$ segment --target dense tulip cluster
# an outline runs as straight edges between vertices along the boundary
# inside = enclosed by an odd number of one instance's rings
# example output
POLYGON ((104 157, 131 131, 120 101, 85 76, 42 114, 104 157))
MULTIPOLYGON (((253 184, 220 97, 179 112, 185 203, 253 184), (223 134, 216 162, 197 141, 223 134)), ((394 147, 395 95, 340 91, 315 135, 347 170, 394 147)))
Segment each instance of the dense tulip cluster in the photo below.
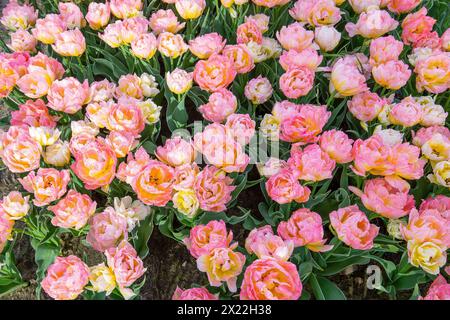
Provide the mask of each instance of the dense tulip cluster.
POLYGON ((0 121, 0 158, 3 165, 17 176, 22 190, 3 195, 0 201, 0 268, 18 268, 2 261, 13 252, 14 238, 25 232, 37 253, 46 250, 45 257, 36 258, 39 288, 53 299, 137 298, 142 286, 150 235, 155 224, 162 233, 184 244, 201 272, 206 273, 205 282, 169 293, 174 300, 213 300, 239 297, 243 300, 309 299, 308 287, 317 299, 346 296, 328 277, 352 265, 377 264, 384 268, 387 278, 376 288, 394 298, 399 290, 413 290, 415 299, 450 299, 446 253, 450 247, 450 132, 447 119, 450 108, 450 29, 436 7, 449 5, 445 1, 407 0, 166 0, 158 1, 124 0, 61 2, 37 9, 27 3, 11 0, 3 10, 0 22, 8 31, 6 42, 0 42, 0 98, 6 113, 0 121), (82 254, 62 256, 61 236, 64 232, 83 239, 83 245, 99 253, 104 262, 89 267, 82 254), (250 232, 235 237, 228 224, 238 225, 250 232), (431 283, 427 293, 420 296, 420 283, 431 283), (22 219, 24 228, 15 226, 22 219), (398 254, 395 264, 389 259, 398 254))

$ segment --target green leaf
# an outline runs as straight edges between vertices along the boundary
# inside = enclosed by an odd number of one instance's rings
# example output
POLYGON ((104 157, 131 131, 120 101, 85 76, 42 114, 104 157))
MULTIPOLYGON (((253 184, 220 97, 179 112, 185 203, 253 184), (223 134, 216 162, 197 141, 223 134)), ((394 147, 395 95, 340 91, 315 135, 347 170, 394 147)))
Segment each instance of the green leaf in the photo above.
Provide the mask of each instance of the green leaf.
POLYGON ((59 255, 60 251, 60 247, 53 245, 55 244, 46 243, 40 244, 37 240, 32 238, 31 243, 35 251, 35 261, 37 265, 36 275, 38 279, 36 279, 39 284, 36 290, 36 294, 39 300, 40 296, 40 289, 41 291, 40 283, 43 278, 48 267, 54 262, 55 258, 59 255))
POLYGON ((236 179, 235 178, 234 184, 236 187, 233 191, 231 195, 232 195, 232 198, 230 202, 231 203, 236 200, 239 195, 245 187, 247 182, 247 173, 239 175, 236 179))
POLYGON ((392 280, 394 275, 396 271, 396 265, 391 261, 389 261, 377 256, 368 254, 364 256, 372 260, 374 260, 380 264, 383 268, 384 269, 389 280, 392 280))
POLYGON ((414 270, 406 274, 398 274, 398 278, 393 284, 394 287, 398 290, 409 290, 415 287, 415 285, 421 283, 425 283, 426 281, 426 277, 425 273, 421 270, 414 270))
POLYGON ((327 261, 327 268, 322 272, 320 272, 320 275, 325 276, 330 276, 338 273, 345 269, 349 266, 354 265, 364 265, 369 263, 371 259, 363 257, 360 257, 356 256, 358 257, 353 257, 344 259, 340 261, 334 262, 327 261))
POLYGON ((140 258, 143 259, 148 255, 149 251, 148 242, 150 238, 153 231, 154 226, 153 221, 153 212, 147 216, 144 220, 140 222, 139 226, 136 228, 135 237, 133 240, 133 244, 140 258))
POLYGON ((346 300, 345 294, 340 290, 336 284, 326 278, 318 276, 316 277, 313 273, 310 278, 309 284, 311 285, 313 292, 314 296, 319 300, 346 300))

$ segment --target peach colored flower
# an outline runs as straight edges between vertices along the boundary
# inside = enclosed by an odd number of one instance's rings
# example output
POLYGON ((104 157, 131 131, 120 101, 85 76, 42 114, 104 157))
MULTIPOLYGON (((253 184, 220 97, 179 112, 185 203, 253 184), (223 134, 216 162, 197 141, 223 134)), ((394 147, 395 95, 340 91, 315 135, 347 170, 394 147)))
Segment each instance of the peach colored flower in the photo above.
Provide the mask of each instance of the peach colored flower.
POLYGON ((287 162, 283 160, 278 159, 278 158, 271 157, 264 163, 257 163, 257 168, 260 175, 269 178, 274 175, 281 171, 283 169, 288 168, 287 162))
POLYGON ((335 169, 336 162, 330 158, 326 152, 322 151, 320 147, 316 144, 306 146, 303 150, 299 149, 291 151, 291 156, 288 161, 288 163, 297 178, 301 180, 312 181, 319 181, 332 178, 334 167, 335 169))
POLYGON ((72 153, 75 158, 75 162, 71 165, 71 169, 84 184, 86 189, 91 190, 101 187, 107 187, 112 181, 114 179, 117 161, 115 153, 103 138, 90 138, 88 142, 79 149, 72 153))
POLYGON ((22 218, 28 214, 30 208, 29 201, 29 196, 23 197, 21 193, 16 191, 11 191, 8 195, 3 197, 3 201, 0 201, 0 206, 7 215, 10 220, 18 220, 22 218))
POLYGON ((292 17, 296 20, 300 22, 308 23, 313 26, 319 26, 334 25, 341 20, 341 14, 339 8, 335 4, 334 0, 320 0, 316 1, 310 0, 305 0, 303 1, 297 1, 294 6, 289 12, 292 17))
POLYGON ((98 35, 100 39, 104 41, 107 45, 113 48, 117 48, 125 44, 125 43, 122 37, 123 26, 121 20, 118 20, 114 22, 107 25, 105 29, 104 28, 103 33, 98 35))
POLYGON ((428 291, 425 297, 419 297, 420 300, 450 300, 450 285, 445 279, 442 275, 439 275, 432 283, 428 290, 428 291))
POLYGON ((341 20, 341 13, 339 9, 335 4, 334 0, 320 0, 315 2, 310 12, 309 12, 307 21, 310 24, 317 27, 322 26, 334 25, 341 20))
POLYGON ((89 95, 89 85, 87 79, 81 84, 77 79, 72 77, 68 77, 61 80, 54 81, 49 90, 47 98, 48 100, 48 106, 54 110, 64 112, 69 114, 73 114, 79 111, 88 99, 89 95))
POLYGON ((388 7, 389 11, 399 14, 402 13, 407 13, 411 11, 419 5, 422 1, 423 0, 390 0, 388 3, 388 7))
POLYGON ((185 27, 185 23, 180 24, 177 17, 171 9, 165 10, 160 9, 160 10, 154 12, 149 19, 150 23, 150 27, 154 34, 158 35, 164 32, 176 33, 185 27))
POLYGON ((111 131, 126 131, 136 136, 144 130, 145 126, 145 122, 142 110, 139 106, 135 100, 128 98, 123 98, 119 99, 118 103, 113 105, 112 106, 109 112, 106 125, 107 129, 111 131))
MULTIPOLYGON (((211 124, 206 127, 203 132, 195 134, 194 139, 194 145, 197 150, 203 154, 208 163, 213 165, 223 170, 228 173, 235 172, 243 172, 246 168, 250 159, 248 155, 244 152, 243 147, 238 141, 236 141, 226 127, 220 124, 211 124), (215 130, 220 127, 220 131, 215 130)), ((244 136, 240 142, 245 143, 248 137, 244 136)), ((239 119, 236 120, 239 127, 239 119)))
POLYGON ((44 18, 38 19, 35 26, 31 31, 35 39, 45 44, 53 44, 55 41, 57 35, 65 31, 66 31, 67 27, 66 23, 60 15, 54 14, 47 14, 44 18))
POLYGON ((308 94, 312 88, 314 83, 314 72, 307 67, 304 66, 294 67, 295 68, 290 69, 281 76, 279 81, 281 90, 285 96, 292 99, 296 99, 300 97, 308 94))
POLYGON ((297 179, 291 171, 290 169, 282 169, 277 173, 271 176, 266 182, 265 187, 270 198, 280 204, 291 203, 289 202, 295 201, 299 203, 303 203, 308 201, 310 194, 310 190, 305 186, 300 185, 297 179))
POLYGON ((143 5, 143 4, 142 0, 110 0, 110 6, 111 12, 116 18, 120 19, 124 19, 133 17, 137 16, 142 9, 143 5))
POLYGON ((291 69, 303 66, 307 67, 315 72, 321 63, 323 58, 323 57, 318 54, 317 51, 312 48, 307 48, 300 52, 294 50, 284 51, 280 57, 279 62, 284 70, 287 71, 291 69))
POLYGON ((134 74, 126 74, 128 75, 123 75, 119 78, 118 85, 116 88, 115 94, 116 98, 120 99, 120 97, 124 96, 134 98, 140 101, 143 97, 143 91, 141 85, 141 78, 134 74))
POLYGON ((158 39, 158 51, 163 55, 170 58, 174 59, 178 57, 188 50, 189 46, 185 43, 181 35, 177 34, 173 34, 168 32, 164 32, 159 34, 158 39))
POLYGON ((147 60, 152 58, 156 52, 158 43, 156 38, 153 33, 144 33, 137 36, 131 43, 131 52, 137 57, 141 59, 145 59, 147 60))
POLYGON ((303 105, 297 104, 294 103, 287 100, 282 100, 284 101, 276 102, 274 105, 272 111, 273 116, 275 116, 278 120, 283 121, 298 114, 302 108, 303 105))
POLYGON ((110 19, 110 15, 111 13, 109 3, 101 3, 91 2, 88 7, 88 11, 85 17, 91 29, 95 30, 99 30, 107 25, 110 19))
POLYGON ((387 218, 392 219, 397 219, 409 214, 415 206, 414 196, 408 194, 410 187, 407 182, 396 176, 388 176, 383 178, 378 178, 367 180, 364 187, 364 192, 354 187, 349 187, 353 192, 361 198, 361 200, 366 208, 387 218))
POLYGON ((73 255, 66 257, 56 257, 55 261, 48 267, 46 276, 41 283, 43 289, 51 298, 58 300, 74 300, 83 292, 84 288, 89 282, 89 268, 81 259, 73 255))
POLYGON ((115 248, 109 248, 105 253, 107 259, 107 263, 109 267, 113 270, 117 284, 121 288, 129 287, 146 272, 146 268, 143 267, 143 262, 131 244, 124 240, 115 248))
POLYGON ((4 98, 8 96, 13 90, 15 85, 19 86, 19 88, 22 92, 27 90, 22 82, 18 82, 19 76, 12 66, 6 61, 2 59, 0 62, 0 98, 4 98))
POLYGON ((222 122, 229 116, 234 113, 237 109, 237 100, 233 93, 225 88, 221 88, 214 92, 210 95, 208 103, 200 106, 198 110, 206 120, 213 122, 222 122))
POLYGON ((443 33, 441 37, 442 49, 444 51, 450 51, 450 28, 446 28, 448 29, 443 33))
POLYGON ((415 101, 411 96, 401 99, 401 102, 392 105, 392 108, 390 109, 388 117, 390 122, 395 125, 400 125, 404 127, 411 127, 419 123, 423 115, 422 106, 415 101))
POLYGON ((219 248, 225 248, 229 247, 233 239, 233 234, 231 230, 227 233, 226 225, 223 220, 211 220, 205 225, 198 225, 193 227, 190 231, 190 235, 183 240, 184 243, 192 256, 196 259, 205 254, 208 254, 212 249, 219 248))
POLYGON ((220 89, 228 87, 233 81, 237 73, 234 67, 234 65, 231 59, 223 55, 214 54, 206 60, 202 60, 197 62, 195 66, 193 74, 194 80, 200 87, 202 89, 210 92, 214 92, 220 89))
POLYGON ((250 52, 245 45, 239 44, 237 45, 226 45, 223 50, 222 54, 232 60, 237 73, 240 74, 246 73, 250 71, 255 67, 253 58, 250 52))
POLYGON ((24 93, 27 97, 35 99, 45 96, 48 92, 51 86, 53 81, 49 75, 45 73, 37 72, 31 72, 23 76, 17 81, 17 85, 20 91, 24 93))
POLYGON ((196 19, 201 16, 206 6, 206 1, 204 0, 177 0, 175 3, 175 7, 178 13, 183 19, 187 20, 196 19))
POLYGON ((183 94, 190 90, 193 84, 193 76, 192 72, 188 73, 188 72, 182 69, 177 68, 171 72, 166 72, 166 83, 170 91, 176 94, 183 94))
POLYGON ((434 197, 430 197, 424 200, 421 204, 419 209, 419 213, 421 213, 425 211, 425 210, 432 209, 436 210, 440 213, 442 217, 446 218, 448 221, 450 218, 450 197, 448 197, 444 195, 438 195, 434 197))
POLYGON ((11 126, 6 133, 0 132, 0 156, 3 162, 8 168, 11 171, 15 173, 24 173, 39 168, 42 149, 38 142, 31 138, 26 127, 11 126))
POLYGON ((324 234, 321 216, 317 213, 305 208, 301 208, 293 212, 288 221, 283 221, 278 225, 277 232, 283 239, 293 241, 296 247, 305 246, 310 250, 316 252, 325 252, 331 250, 333 246, 331 245, 325 245, 326 239, 323 239, 324 234))
POLYGON ((285 50, 289 50, 293 49, 299 51, 299 52, 303 50, 312 46, 313 45, 314 33, 313 31, 306 30, 300 23, 296 22, 287 26, 283 26, 276 34, 276 37, 282 46, 285 50))
POLYGON ((191 53, 200 59, 208 59, 211 55, 215 54, 219 54, 225 46, 226 41, 220 34, 216 33, 209 33, 197 37, 189 41, 189 49, 191 53))
POLYGON ((222 285, 222 282, 226 282, 229 290, 236 293, 237 289, 236 284, 237 278, 242 271, 246 258, 242 253, 233 251, 233 248, 214 248, 208 253, 201 256, 197 259, 197 266, 200 271, 207 273, 208 279, 211 286, 218 287, 222 285))
POLYGON ((370 45, 370 58, 369 63, 373 66, 384 63, 391 60, 397 60, 399 57, 403 49, 403 42, 396 40, 393 36, 389 35, 389 36, 382 37, 375 39, 371 40, 370 45))
POLYGON ((262 14, 255 14, 250 16, 246 16, 244 20, 246 22, 251 21, 255 22, 263 34, 269 30, 269 27, 270 17, 266 15, 261 13, 262 14))
POLYGON ((379 228, 370 222, 366 215, 355 205, 344 207, 330 213, 330 221, 333 228, 336 231, 338 238, 346 244, 354 249, 363 250, 370 250, 373 246, 373 240, 378 234, 379 228))
MULTIPOLYGON (((30 57, 30 53, 26 52, 16 52, 12 53, 0 53, 0 61, 4 64, 4 68, 8 67, 12 69, 20 78, 30 72, 29 66, 34 59, 30 57)), ((6 71, 7 75, 9 74, 10 70, 4 70, 1 74, 6 71)), ((18 80, 15 77, 14 80, 18 80)))
POLYGON ((65 3, 61 1, 58 5, 59 15, 60 13, 61 18, 66 24, 69 29, 79 28, 83 28, 86 24, 86 20, 84 18, 83 14, 78 6, 74 3, 70 2, 65 3))
POLYGON ((393 154, 392 149, 389 145, 385 144, 380 135, 374 135, 365 140, 358 139, 354 143, 352 152, 354 157, 354 162, 352 169, 357 175, 364 175, 368 172, 375 175, 385 175, 385 176, 394 174, 395 170, 395 166, 393 162, 393 154))
POLYGON ((176 137, 166 140, 164 146, 158 146, 155 153, 156 157, 161 161, 168 165, 173 167, 177 167, 186 164, 190 164, 194 162, 196 156, 196 152, 193 145, 191 141, 188 141, 177 135, 176 137))
POLYGON ((302 285, 297 268, 293 263, 285 261, 278 260, 271 258, 257 259, 249 265, 245 271, 243 281, 241 286, 240 299, 243 300, 296 300, 300 297, 302 290, 302 285))
POLYGON ((422 111, 422 117, 420 121, 420 125, 426 127, 439 125, 443 126, 447 118, 448 114, 441 105, 435 104, 434 99, 430 97, 420 97, 414 99, 421 105, 422 111))
POLYGON ((290 1, 291 0, 252 0, 252 1, 255 5, 270 8, 272 8, 276 6, 280 6, 290 1))
POLYGON ((11 220, 2 208, 1 204, 1 200, 0 203, 0 253, 1 253, 8 242, 8 241, 13 240, 12 233, 15 222, 14 220, 11 220))
POLYGON ((28 73, 34 73, 36 72, 42 74, 46 74, 50 80, 52 82, 63 77, 65 70, 62 65, 57 59, 49 57, 38 51, 37 55, 30 58, 28 68, 28 73))
POLYGON ((187 289, 183 290, 177 286, 177 287, 172 297, 172 300, 191 300, 189 301, 196 300, 219 300, 218 296, 211 293, 205 288, 203 287, 187 289))
POLYGON ((200 171, 199 167, 194 163, 190 164, 186 164, 176 167, 175 168, 175 179, 174 184, 173 186, 175 190, 192 189, 194 185, 196 177, 200 171))
POLYGON ((332 159, 338 163, 347 163, 353 160, 351 152, 354 140, 350 139, 344 132, 333 129, 334 130, 326 131, 319 137, 319 144, 322 150, 326 152, 329 156, 332 159))
POLYGON ((88 135, 94 138, 96 136, 99 134, 99 129, 94 123, 87 121, 83 120, 80 120, 76 121, 72 121, 70 125, 71 127, 72 134, 72 138, 73 138, 80 135, 88 135))
POLYGON ((122 240, 126 240, 128 238, 127 225, 127 220, 115 212, 114 208, 108 206, 104 211, 93 216, 89 223, 90 227, 89 232, 86 237, 86 241, 96 250, 102 252, 108 249, 116 247, 122 240))
POLYGON ((366 38, 371 38, 369 39, 377 38, 397 28, 399 24, 399 22, 392 18, 387 11, 383 10, 374 9, 367 12, 361 13, 358 20, 356 24, 350 22, 346 24, 345 28, 351 38, 356 35, 360 35, 366 38))
POLYGON ((365 122, 371 121, 375 119, 379 114, 382 110, 384 106, 392 102, 392 101, 385 98, 379 97, 377 93, 367 91, 353 96, 351 100, 347 102, 348 107, 353 116, 359 120, 365 122))
POLYGON ((415 179, 419 179, 423 176, 424 172, 424 167, 426 163, 426 160, 420 158, 420 150, 419 148, 408 143, 403 143, 392 147, 394 155, 393 163, 395 167, 395 174, 405 179, 411 180, 415 179))
POLYGON ((52 218, 52 225, 63 228, 73 228, 78 230, 84 227, 87 223, 90 217, 95 214, 96 206, 96 202, 91 200, 91 199, 88 195, 79 193, 74 190, 69 190, 66 196, 53 206, 49 206, 47 210, 51 211, 56 216, 52 218))
POLYGON ((331 112, 327 111, 326 106, 318 106, 305 104, 307 105, 298 105, 299 111, 294 113, 287 117, 281 120, 280 133, 280 139, 289 142, 296 142, 302 144, 312 143, 317 141, 317 136, 321 133, 323 128, 331 115, 331 112))
POLYGON ((88 104, 86 110, 90 110, 86 112, 87 118, 84 120, 72 121, 70 125, 72 132, 72 139, 76 136, 84 134, 94 137, 98 135, 100 131, 100 128, 106 128, 107 124, 108 117, 113 104, 115 104, 113 100, 111 100, 107 103, 103 102, 97 103, 92 103, 88 104))
POLYGON ((258 258, 262 259, 267 258, 274 258, 280 260, 287 261, 290 257, 294 249, 294 242, 290 240, 283 240, 280 236, 274 235, 271 225, 265 225, 265 226, 251 230, 245 241, 245 248, 249 254, 255 254, 258 258))
POLYGON ((314 34, 315 34, 314 40, 316 44, 320 47, 321 50, 327 52, 331 51, 335 49, 339 43, 341 39, 341 33, 334 28, 334 27, 327 26, 323 26, 321 27, 315 28, 314 34))
POLYGON ((200 204, 200 208, 205 211, 219 212, 226 210, 226 205, 232 198, 231 194, 235 187, 231 185, 233 180, 226 176, 225 172, 221 171, 216 167, 207 165, 196 177, 194 187, 195 192, 200 204))
POLYGON ((448 139, 450 139, 450 131, 447 127, 443 126, 430 126, 432 127, 424 128, 420 128, 417 132, 412 134, 413 136, 412 143, 417 146, 420 147, 433 137, 434 134, 440 134, 447 138, 448 139))
POLYGON ((436 94, 444 92, 450 88, 450 53, 438 52, 420 60, 417 63, 414 70, 416 74, 416 87, 419 92, 425 90, 436 94))
POLYGON ((404 19, 401 26, 402 28, 402 38, 403 42, 407 45, 414 44, 422 35, 426 35, 431 32, 436 21, 434 18, 427 16, 427 8, 423 7, 415 13, 408 14, 404 19))
POLYGON ((78 28, 72 30, 68 30, 58 34, 55 37, 55 41, 52 47, 56 52, 62 56, 66 56, 70 57, 75 56, 81 56, 85 52, 86 48, 86 44, 84 36, 78 28))
POLYGON ((120 163, 116 175, 118 179, 127 183, 131 185, 133 180, 138 173, 142 172, 145 167, 150 161, 150 157, 143 147, 141 147, 135 152, 135 156, 131 153, 128 154, 127 161, 120 163))
POLYGON ((89 98, 89 102, 108 102, 112 99, 113 99, 116 88, 116 87, 115 83, 111 82, 110 82, 106 79, 99 81, 95 81, 90 84, 89 98))
POLYGON ((251 119, 251 117, 247 114, 233 114, 227 117, 225 126, 231 136, 238 142, 242 145, 248 144, 255 133, 255 129, 256 125, 255 121, 251 119))
POLYGON ((59 171, 53 168, 39 168, 36 174, 34 171, 30 172, 27 176, 19 180, 19 181, 27 192, 33 193, 34 197, 33 204, 39 207, 45 206, 56 200, 60 199, 67 191, 67 185, 70 180, 70 175, 69 170, 65 170, 59 171))
POLYGON ((20 30, 25 30, 34 25, 38 16, 38 11, 34 9, 33 5, 25 4, 21 5, 16 1, 9 1, 7 5, 3 8, 2 13, 2 17, 0 18, 0 22, 8 29, 12 31, 20 30))
POLYGON ((28 100, 24 103, 19 105, 19 110, 11 111, 11 119, 10 124, 13 126, 20 126, 24 125, 32 127, 46 127, 55 128, 58 117, 50 115, 47 107, 44 101, 40 99, 36 100, 28 100))
POLYGON ((141 35, 148 32, 149 21, 143 17, 139 16, 135 16, 137 17, 128 18, 122 21, 119 25, 120 39, 122 43, 126 45, 130 44, 141 35))
POLYGON ((136 139, 138 137, 133 133, 129 131, 118 131, 112 130, 106 137, 106 143, 113 149, 115 153, 117 158, 121 158, 126 157, 129 152, 139 143, 136 139))
POLYGON ((411 75, 411 70, 407 67, 409 66, 402 61, 398 60, 390 60, 390 61, 383 63, 373 67, 372 72, 373 77, 376 82, 383 87, 393 90, 397 90, 404 86, 405 86, 411 75))
POLYGON ((366 83, 366 78, 364 74, 364 70, 361 70, 361 62, 358 57, 351 56, 347 56, 340 59, 333 65, 331 73, 330 82, 330 92, 337 91, 338 95, 345 96, 353 96, 363 92, 368 91, 368 87, 366 83))
POLYGON ((246 44, 250 42, 252 42, 260 44, 262 43, 262 32, 256 22, 252 20, 248 20, 248 21, 239 25, 236 32, 237 42, 239 44, 246 44))
POLYGON ((412 241, 418 243, 431 242, 447 249, 450 245, 450 227, 448 223, 448 220, 443 217, 440 212, 435 209, 425 209, 419 213, 415 208, 410 212, 408 224, 405 226, 401 226, 401 230, 403 237, 406 241, 412 241))
POLYGON ((139 172, 135 176, 132 180, 132 186, 139 200, 141 200, 144 204, 156 206, 164 206, 172 199, 174 176, 174 169, 161 162, 154 160, 149 160, 145 167, 139 172))
POLYGON ((36 52, 36 46, 37 42, 35 38, 28 31, 20 29, 10 34, 10 43, 6 45, 13 51, 20 52, 26 51, 32 53, 36 52))

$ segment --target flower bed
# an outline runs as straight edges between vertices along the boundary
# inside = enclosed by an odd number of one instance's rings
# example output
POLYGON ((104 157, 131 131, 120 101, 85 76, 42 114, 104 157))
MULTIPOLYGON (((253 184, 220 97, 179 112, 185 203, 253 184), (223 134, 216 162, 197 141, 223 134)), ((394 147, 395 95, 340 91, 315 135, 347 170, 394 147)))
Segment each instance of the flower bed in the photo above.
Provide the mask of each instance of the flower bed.
POLYGON ((0 296, 29 285, 16 261, 24 252, 16 248, 26 241, 34 251, 36 297, 59 299, 135 299, 153 297, 182 300, 197 299, 289 300, 353 298, 338 277, 355 269, 364 286, 382 298, 449 299, 447 252, 450 242, 450 134, 447 118, 450 107, 450 22, 446 0, 317 0, 233 0, 112 0, 105 2, 10 1, 3 10, 0 22, 7 31, 0 44, 0 94, 1 104, 0 158, 5 169, 16 176, 19 190, 5 192, 0 202, 0 296), (152 247, 163 237, 182 246, 184 257, 166 268, 176 277, 187 260, 199 270, 191 282, 159 295, 145 295, 148 278, 154 279, 152 262, 165 252, 152 247))

